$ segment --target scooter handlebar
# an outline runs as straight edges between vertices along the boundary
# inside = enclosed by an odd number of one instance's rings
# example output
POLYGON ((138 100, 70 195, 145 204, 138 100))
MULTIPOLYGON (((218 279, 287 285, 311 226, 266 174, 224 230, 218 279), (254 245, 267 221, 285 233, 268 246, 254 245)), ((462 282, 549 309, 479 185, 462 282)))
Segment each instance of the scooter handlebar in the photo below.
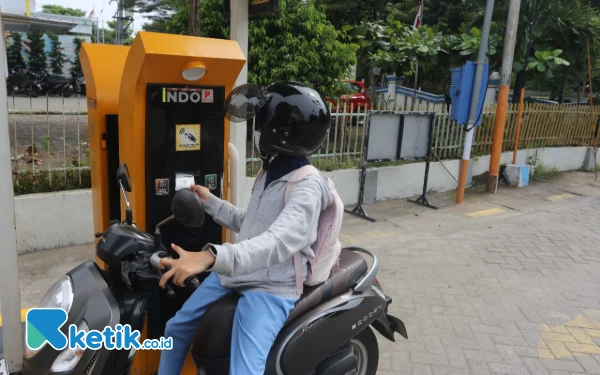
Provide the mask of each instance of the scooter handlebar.
MULTIPOLYGON (((168 266, 163 269, 160 269, 159 265, 161 258, 167 258, 171 259, 166 252, 160 251, 153 254, 150 259, 150 263, 153 268, 162 276, 162 274, 170 269, 168 266)), ((188 289, 195 290, 201 284, 197 276, 194 275, 189 277, 185 280, 184 284, 188 289)), ((166 287, 169 287, 168 294, 173 290, 167 283, 166 287)), ((174 290, 173 293, 174 296, 174 290)))

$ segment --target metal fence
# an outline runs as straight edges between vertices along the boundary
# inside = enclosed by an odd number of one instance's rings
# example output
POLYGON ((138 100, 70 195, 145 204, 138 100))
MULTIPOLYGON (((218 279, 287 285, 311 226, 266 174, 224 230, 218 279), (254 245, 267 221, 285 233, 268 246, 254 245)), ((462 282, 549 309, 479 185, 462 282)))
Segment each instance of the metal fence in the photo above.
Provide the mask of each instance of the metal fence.
MULTIPOLYGON (((331 114, 331 129, 327 138, 322 147, 309 158, 312 164, 323 170, 330 170, 356 167, 361 159, 364 142, 363 125, 367 116, 367 109, 360 107, 355 107, 353 103, 344 103, 338 102, 334 105, 329 102, 329 107, 331 114)), ((251 135, 247 137, 246 157, 247 169, 247 176, 256 176, 261 167, 262 163, 258 156, 258 152, 253 143, 251 135)))
POLYGON ((63 190, 90 187, 88 134, 87 119, 87 106, 85 96, 76 95, 68 98, 49 96, 35 98, 18 96, 7 97, 9 114, 9 132, 12 169, 15 194, 20 194, 63 190))
MULTIPOLYGON (((593 146, 593 140, 599 118, 599 112, 594 106, 594 113, 592 117, 589 105, 583 105, 531 103, 524 105, 520 132, 518 149, 569 146, 593 146)), ((463 126, 457 126, 455 122, 449 120, 448 113, 436 114, 436 119, 433 137, 433 149, 436 156, 441 159, 452 159, 461 157, 464 143, 464 135, 463 126)), ((482 124, 475 128, 475 132, 472 151, 473 156, 490 154, 496 110, 496 105, 486 108, 483 112, 482 124)), ((513 151, 517 125, 518 109, 518 104, 510 104, 507 112, 502 151, 513 151)), ((596 142, 600 140, 597 136, 596 142)))
MULTIPOLYGON (((13 180, 16 194, 65 190, 90 187, 87 105, 85 96, 75 96, 67 98, 49 96, 36 98, 11 96, 8 100, 13 180)), ((581 105, 532 103, 525 104, 520 135, 519 149, 528 148, 593 145, 594 132, 600 117, 598 108, 591 118, 589 105, 581 105)), ((362 107, 355 108, 353 103, 338 102, 330 105, 332 127, 324 146, 310 157, 311 163, 324 171, 359 167, 364 143, 363 125, 367 117, 367 110, 362 107)), ((436 113, 433 135, 433 160, 461 158, 464 139, 464 127, 450 121, 448 111, 444 110, 436 113)), ((492 106, 484 109, 481 127, 476 127, 472 152, 473 156, 490 154, 496 107, 492 106)), ((511 104, 507 113, 503 151, 513 150, 518 109, 516 104, 511 104)), ((255 176, 262 165, 249 134, 247 140, 246 166, 248 176, 255 176)), ((427 105, 401 107, 381 104, 372 109, 383 110, 405 110, 428 111, 427 105)))
MULTIPOLYGON (((531 103, 524 106, 519 141, 519 149, 531 148, 571 146, 593 146, 593 139, 600 116, 600 111, 595 107, 593 117, 589 105, 531 103)), ((367 113, 362 107, 355 111, 353 107, 342 105, 332 108, 332 128, 323 148, 310 157, 311 163, 324 170, 340 169, 358 167, 360 163, 364 141, 363 126, 367 113)), ((446 108, 436 114, 432 141, 433 159, 438 160, 461 158, 464 144, 464 127, 451 120, 446 108)), ((483 109, 481 126, 476 126, 472 152, 473 156, 490 154, 496 110, 496 105, 483 109)), ((518 109, 518 104, 510 104, 507 113, 502 151, 512 151, 514 147, 518 109)), ((255 155, 255 147, 249 142, 248 149, 250 154, 247 159, 249 176, 255 176, 260 165, 255 155)), ((379 104, 374 110, 404 110, 427 111, 432 109, 425 104, 414 106, 387 106, 379 104)), ((600 143, 600 136, 595 140, 600 143)))

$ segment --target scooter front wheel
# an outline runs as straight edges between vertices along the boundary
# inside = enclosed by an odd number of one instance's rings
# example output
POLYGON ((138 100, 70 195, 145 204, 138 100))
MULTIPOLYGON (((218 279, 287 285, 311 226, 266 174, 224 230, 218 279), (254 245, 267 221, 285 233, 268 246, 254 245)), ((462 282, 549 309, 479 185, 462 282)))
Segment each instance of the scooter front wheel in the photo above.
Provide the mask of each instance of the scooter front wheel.
POLYGON ((378 367, 379 351, 377 339, 371 328, 367 328, 362 332, 351 340, 350 343, 357 362, 357 371, 353 374, 358 375, 375 375, 378 367))

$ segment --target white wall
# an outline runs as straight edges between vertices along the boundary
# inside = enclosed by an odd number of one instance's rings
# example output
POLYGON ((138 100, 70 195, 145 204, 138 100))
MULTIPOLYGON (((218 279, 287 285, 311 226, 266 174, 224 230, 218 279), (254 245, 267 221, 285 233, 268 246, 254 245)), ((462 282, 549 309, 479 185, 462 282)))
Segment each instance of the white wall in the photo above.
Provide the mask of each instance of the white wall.
MULTIPOLYGON (((413 196, 422 193, 424 180, 426 163, 416 163, 399 166, 387 167, 379 168, 378 172, 377 195, 376 200, 382 200, 404 198, 413 196)), ((458 186, 452 176, 458 180, 459 166, 459 162, 456 160, 443 161, 443 166, 440 162, 430 163, 429 176, 427 190, 432 191, 441 192, 454 189, 458 186), (444 165, 448 169, 449 173, 444 169, 444 165)), ((354 195, 358 195, 358 186, 354 195)), ((356 203, 356 198, 353 203, 356 203)))
POLYGON ((91 189, 79 190, 40 194, 32 194, 15 197, 15 215, 17 235, 17 249, 19 253, 49 248, 77 245, 93 242, 94 236, 92 202, 91 189))
MULTIPOLYGON (((586 147, 560 147, 556 148, 527 149, 518 151, 517 160, 517 164, 530 164, 532 160, 536 158, 537 152, 537 160, 548 167, 553 167, 561 171, 577 170, 582 167, 585 160, 587 149, 586 147)), ((473 171, 473 175, 476 176, 487 172, 489 169, 490 155, 478 157, 474 160, 473 171)), ((511 150, 510 152, 504 152, 501 157, 501 164, 507 164, 512 163, 513 153, 511 150)))
MULTIPOLYGON (((24 195, 15 198, 18 252, 24 252, 57 247, 91 243, 94 239, 91 190, 77 190, 55 193, 24 195)), ((422 194, 425 163, 415 163, 398 166, 378 168, 377 194, 376 199, 381 200, 407 198, 422 194)), ((538 161, 562 171, 577 170, 582 167, 585 160, 587 147, 564 147, 532 150, 520 150, 518 157, 518 163, 525 163, 537 153, 538 161)), ((448 161, 431 163, 429 173, 428 192, 443 192, 456 190, 459 171, 459 160, 449 160, 448 161)), ((332 179, 343 202, 349 206, 354 205, 358 202, 359 182, 359 170, 341 170, 323 173, 332 179)), ((247 178, 240 186, 241 191, 240 207, 247 207, 255 178, 247 178)), ((473 177, 488 172, 490 156, 484 156, 473 159, 473 177)), ((512 152, 504 152, 501 158, 501 164, 512 163, 512 152)))

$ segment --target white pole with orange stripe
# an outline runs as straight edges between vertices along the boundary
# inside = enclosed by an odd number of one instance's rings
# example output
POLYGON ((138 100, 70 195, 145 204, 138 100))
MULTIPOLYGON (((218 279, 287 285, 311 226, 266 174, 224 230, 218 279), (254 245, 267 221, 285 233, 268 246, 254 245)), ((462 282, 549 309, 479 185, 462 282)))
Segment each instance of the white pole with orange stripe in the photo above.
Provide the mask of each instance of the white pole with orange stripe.
MULTIPOLYGON (((230 40, 236 40, 248 60, 248 41, 249 11, 248 0, 230 0, 231 13, 230 28, 230 40)), ((243 187, 246 180, 246 154, 247 126, 247 122, 230 122, 230 141, 231 147, 235 148, 239 156, 237 168, 231 168, 237 172, 235 176, 231 175, 229 178, 237 180, 237 186, 243 187)), ((246 62, 235 83, 234 87, 247 83, 248 75, 248 63, 246 62)), ((231 202, 243 206, 245 205, 244 188, 240 188, 236 193, 236 197, 230 197, 231 202)), ((229 230, 229 242, 235 242, 235 234, 229 230)), ((231 185, 235 184, 234 180, 231 185)))
MULTIPOLYGON (((419 63, 417 59, 416 64, 415 76, 414 85, 414 93, 412 103, 412 109, 414 110, 416 104, 417 94, 418 77, 419 69, 419 63)), ((423 1, 423 0, 421 0, 420 3, 419 8, 413 25, 417 30, 422 24, 423 1)))
MULTIPOLYGON (((2 38, 0 49, 0 77, 0 198, 0 238, 2 242, 0 249, 0 289, 1 311, 3 323, 2 332, 3 351, 9 373, 17 372, 22 370, 22 347, 23 349, 21 326, 20 300, 16 238, 14 192, 13 187, 9 136, 6 79, 5 55, 6 51, 4 38, 2 38)), ((0 30, 4 36, 2 21, 0 17, 0 30)))

